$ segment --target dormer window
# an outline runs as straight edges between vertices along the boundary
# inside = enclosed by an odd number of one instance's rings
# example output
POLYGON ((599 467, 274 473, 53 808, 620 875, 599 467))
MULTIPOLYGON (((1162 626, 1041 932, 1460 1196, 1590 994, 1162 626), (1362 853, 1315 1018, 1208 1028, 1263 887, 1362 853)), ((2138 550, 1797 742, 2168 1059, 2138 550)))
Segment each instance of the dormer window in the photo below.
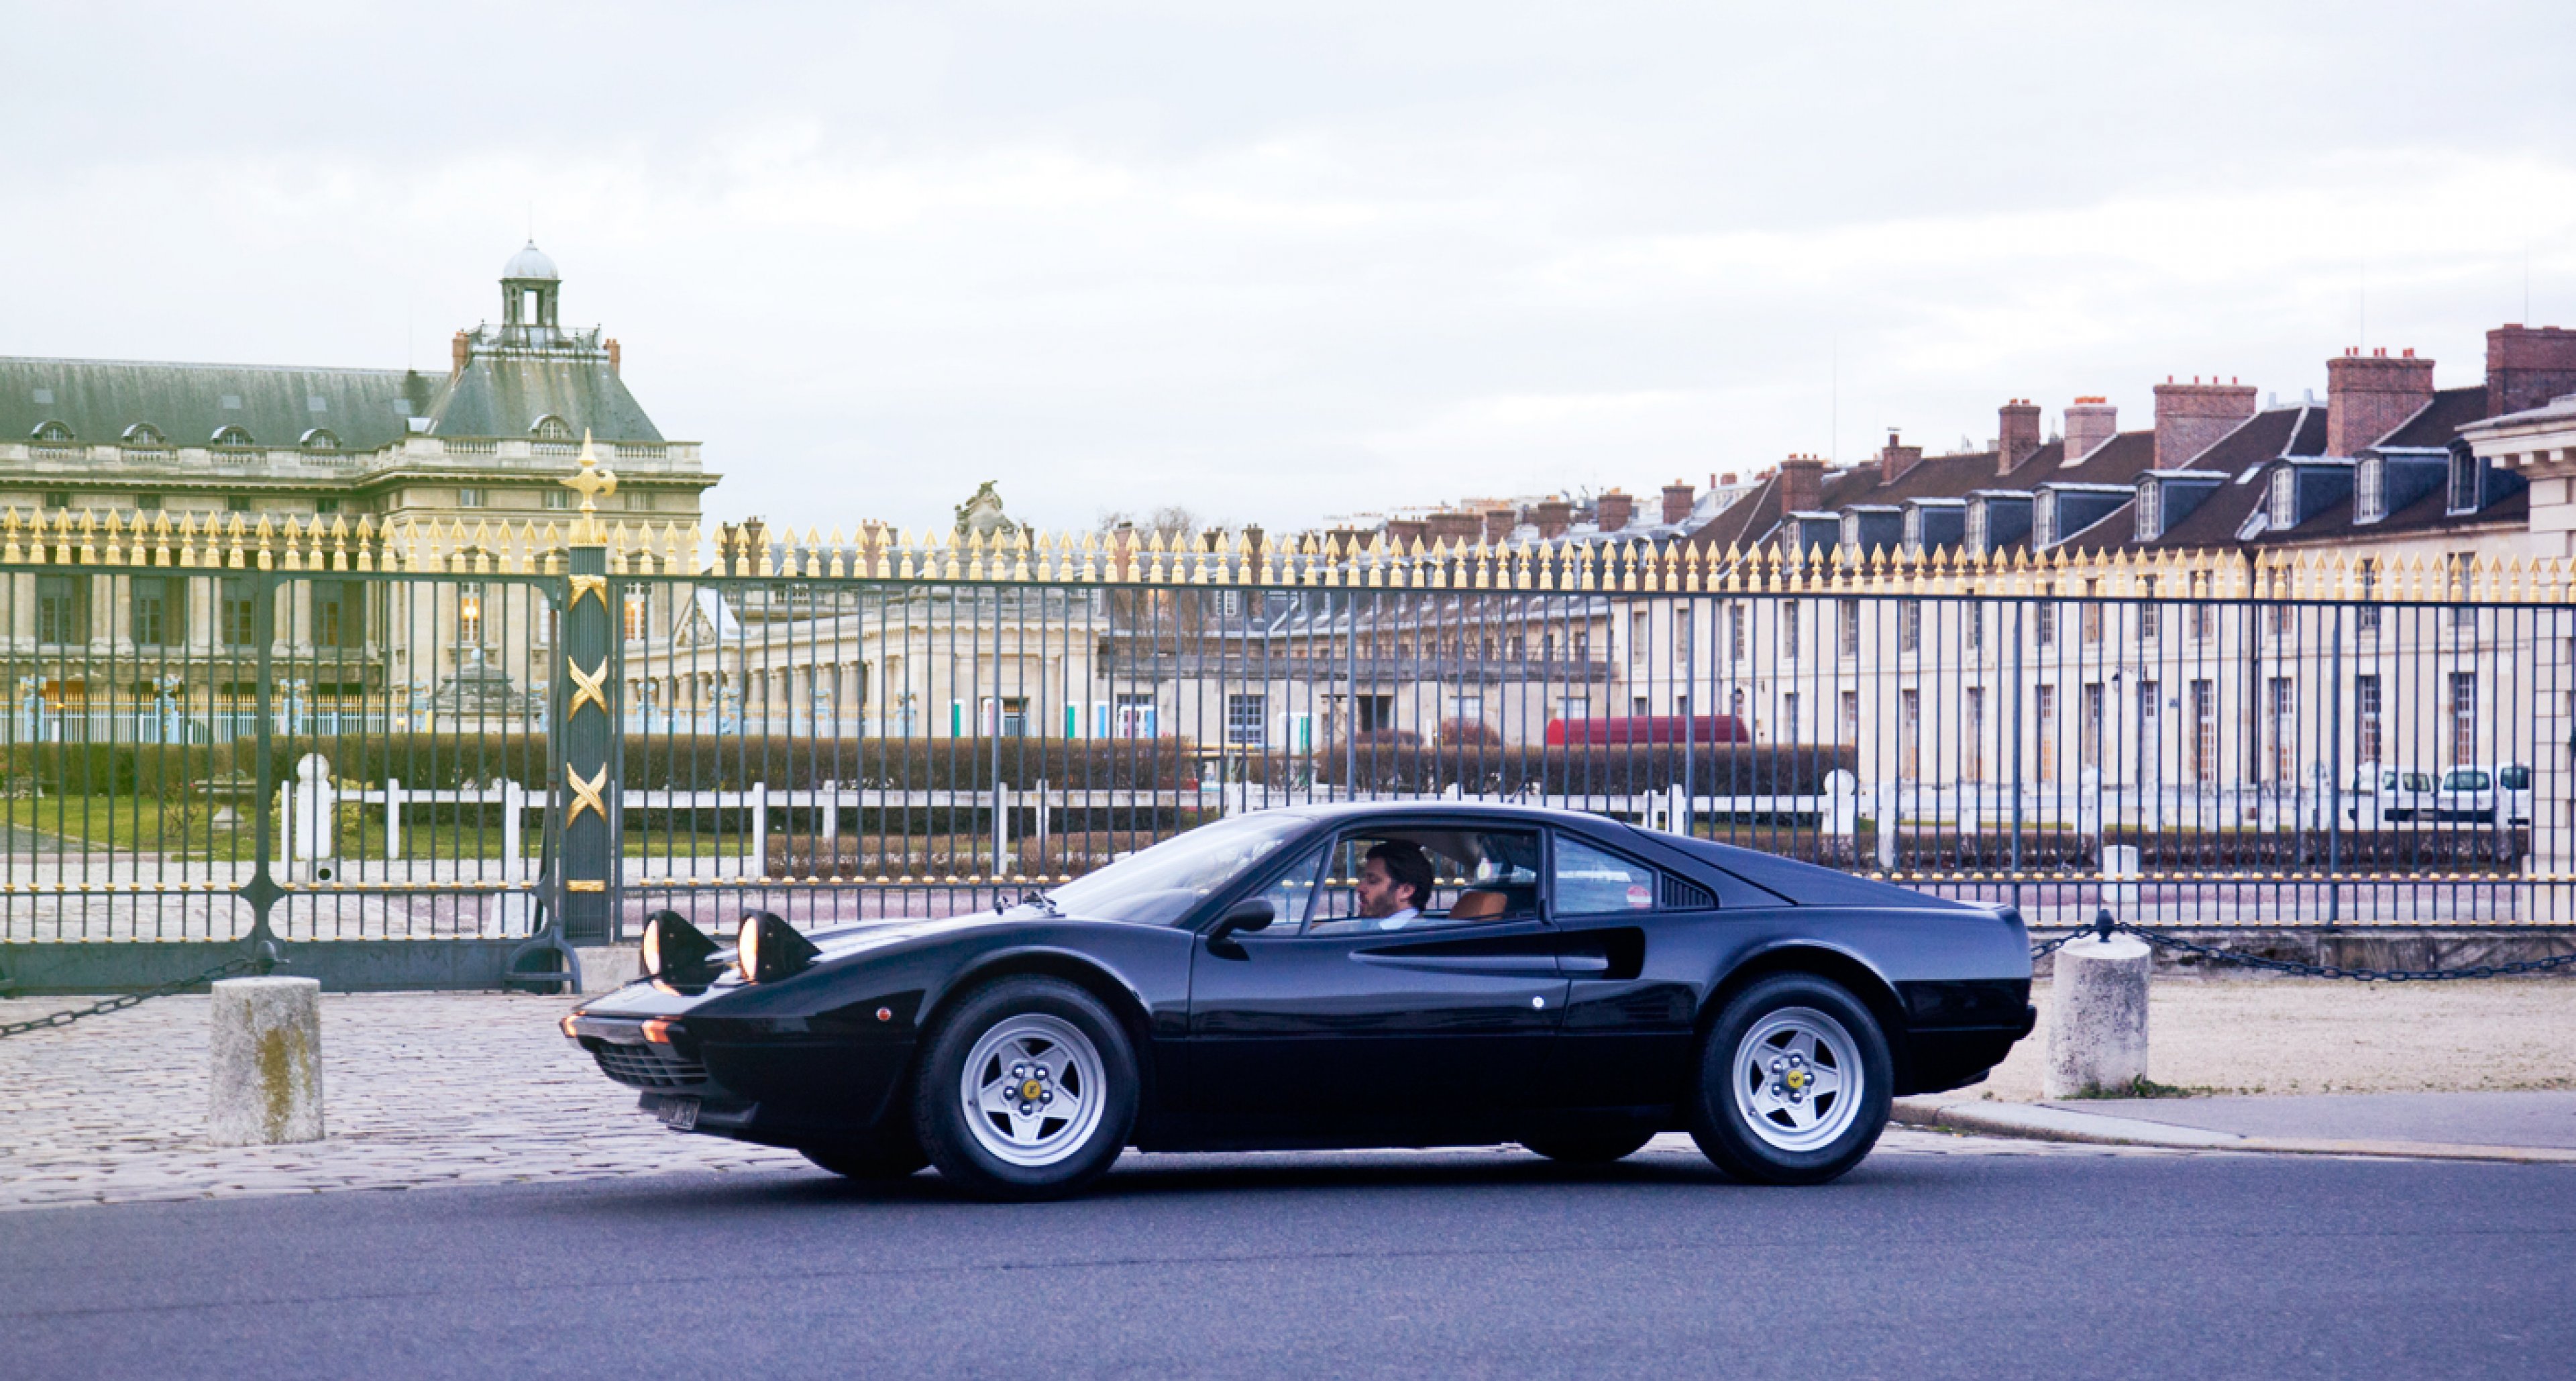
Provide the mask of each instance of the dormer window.
POLYGON ((2271 530, 2278 531, 2296 526, 2298 522, 2297 501, 2297 467, 2285 465, 2275 470, 2270 481, 2268 521, 2271 530))
POLYGON ((165 444, 164 434, 149 423, 138 422, 128 427, 122 434, 122 439, 126 445, 140 447, 156 447, 165 444))
POLYGON ((335 450, 340 448, 339 438, 327 428, 313 428, 304 433, 298 442, 303 448, 311 450, 335 450))
POLYGON ((2158 540, 2161 536, 2162 485, 2148 478, 2139 483, 2136 498, 2134 535, 2136 540, 2146 542, 2158 540))
POLYGON ((48 420, 38 426, 32 434, 34 440, 41 443, 67 443, 73 441, 75 436, 66 424, 58 420, 48 420))
POLYGON ((2053 544, 2056 539, 2056 521, 2057 495, 2052 491, 2043 489, 2036 495, 2032 507, 2032 546, 2036 549, 2043 549, 2053 544))
POLYGON ((2473 453, 2454 453, 2451 459, 2448 491, 2447 514, 2454 515, 2475 513, 2482 505, 2483 461, 2473 453))
POLYGON ((552 414, 539 417, 531 428, 531 434, 535 439, 545 441, 570 441, 575 439, 572 429, 562 418, 552 414))
POLYGON ((2376 523, 2386 517, 2386 466, 2384 458, 2377 456, 2364 456, 2357 465, 2355 510, 2357 522, 2376 523))
POLYGON ((1986 553, 1988 532, 1987 505, 1982 501, 1973 501, 1968 505, 1965 523, 1965 546, 1970 553, 1982 556, 1986 553))
POLYGON ((1920 508, 1908 508, 1903 517, 1903 543, 1911 551, 1920 553, 1923 547, 1922 514, 1920 508))
POLYGON ((212 445, 227 447, 250 447, 256 443, 246 429, 236 425, 228 425, 218 430, 212 438, 212 445))

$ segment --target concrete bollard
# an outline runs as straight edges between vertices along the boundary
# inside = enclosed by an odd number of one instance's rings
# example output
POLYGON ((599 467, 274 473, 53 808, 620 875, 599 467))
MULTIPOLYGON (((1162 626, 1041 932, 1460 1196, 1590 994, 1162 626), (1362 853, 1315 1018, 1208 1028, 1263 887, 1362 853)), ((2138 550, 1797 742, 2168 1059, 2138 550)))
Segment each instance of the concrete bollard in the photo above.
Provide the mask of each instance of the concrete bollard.
POLYGON ((2050 1099, 2123 1091, 2148 1074, 2148 994, 2152 952, 2148 944, 2132 936, 2116 934, 2105 940, 2089 937, 2073 941, 2055 951, 2055 976, 2044 1093, 2050 1099))
POLYGON ((319 981, 308 978, 273 976, 223 980, 212 984, 212 1072, 208 1139, 218 1147, 322 1140, 325 1134, 319 1016, 319 981))

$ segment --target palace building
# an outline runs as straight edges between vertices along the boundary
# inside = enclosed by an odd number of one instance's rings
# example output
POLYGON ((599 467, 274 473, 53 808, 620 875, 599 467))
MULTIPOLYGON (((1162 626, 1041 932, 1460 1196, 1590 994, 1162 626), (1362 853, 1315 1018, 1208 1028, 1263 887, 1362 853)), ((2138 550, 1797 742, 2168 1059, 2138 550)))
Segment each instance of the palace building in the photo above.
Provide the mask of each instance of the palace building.
POLYGON ((502 271, 502 319, 457 332, 446 371, 157 363, 0 356, 0 509, 108 512, 371 517, 378 528, 410 520, 513 522, 542 519, 571 502, 560 481, 588 433, 621 478, 609 515, 660 523, 692 523, 717 476, 702 469, 698 443, 667 440, 623 383, 619 342, 598 329, 560 325, 561 278, 552 260, 530 243, 502 271))

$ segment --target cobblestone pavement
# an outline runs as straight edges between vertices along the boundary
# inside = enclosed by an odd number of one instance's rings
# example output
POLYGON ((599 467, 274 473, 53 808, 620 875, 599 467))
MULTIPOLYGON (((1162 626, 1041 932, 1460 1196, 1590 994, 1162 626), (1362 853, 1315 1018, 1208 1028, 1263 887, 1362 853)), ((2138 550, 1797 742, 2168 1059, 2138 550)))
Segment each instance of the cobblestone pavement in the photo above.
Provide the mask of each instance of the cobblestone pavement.
MULTIPOLYGON (((208 997, 183 996, 0 1042, 0 1209, 643 1175, 682 1171, 813 1171, 795 1153, 667 1131, 634 1109, 634 1093, 611 1083, 555 1029, 568 998, 496 994, 332 994, 322 1001, 327 1141, 287 1146, 216 1149, 205 1145, 208 997)), ((2003 1140, 1891 1128, 1882 1155, 2157 1155, 2186 1153, 2003 1140)), ((0 1002, 0 1016, 19 1021, 83 1003, 74 998, 0 1002)), ((1698 1156, 1686 1136, 1661 1137, 1644 1155, 1698 1156)), ((1499 1147, 1458 1151, 1355 1153, 1410 1158, 1503 1154, 1499 1147)))

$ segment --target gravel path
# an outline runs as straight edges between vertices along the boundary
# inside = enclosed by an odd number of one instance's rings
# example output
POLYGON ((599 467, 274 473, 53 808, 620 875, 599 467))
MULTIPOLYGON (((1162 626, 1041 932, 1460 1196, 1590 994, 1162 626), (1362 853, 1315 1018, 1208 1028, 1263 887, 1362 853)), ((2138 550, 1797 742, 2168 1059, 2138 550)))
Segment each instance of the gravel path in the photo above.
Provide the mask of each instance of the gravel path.
MULTIPOLYGON (((2576 1089, 2576 983, 2561 979, 2496 980, 2395 984, 2313 979, 2175 979, 2159 975, 2150 991, 2150 1078, 2157 1083, 2216 1093, 2430 1092, 2471 1090, 2576 1089)), ((2052 993, 2044 980, 2036 989, 2041 1025, 1976 1092, 2011 1101, 2040 1100, 2052 993)))

